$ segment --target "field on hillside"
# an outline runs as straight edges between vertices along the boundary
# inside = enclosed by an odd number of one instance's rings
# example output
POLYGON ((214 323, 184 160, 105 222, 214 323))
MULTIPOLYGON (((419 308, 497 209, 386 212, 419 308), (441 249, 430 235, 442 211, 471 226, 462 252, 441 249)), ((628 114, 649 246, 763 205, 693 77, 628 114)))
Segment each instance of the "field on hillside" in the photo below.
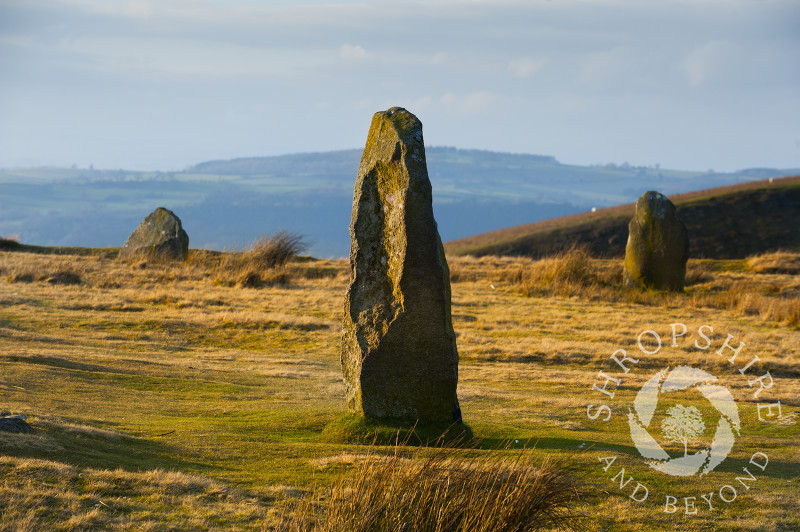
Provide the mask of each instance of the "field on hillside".
MULTIPOLYGON (((0 530, 73 530, 104 528, 124 530, 271 529, 277 526, 283 502, 329 485, 342 471, 380 448, 340 443, 325 437, 326 426, 341 419, 345 409, 339 357, 343 297, 348 278, 347 261, 298 260, 257 280, 229 274, 224 261, 194 250, 187 264, 120 263, 105 253, 81 256, 2 251, 0 255, 0 411, 27 415, 32 433, 0 433, 0 530)), ((627 292, 619 288, 621 261, 597 260, 577 252, 545 260, 455 257, 450 260, 454 322, 460 356, 458 392, 464 419, 483 442, 475 454, 533 446, 536 461, 555 453, 586 488, 575 509, 587 517, 581 525, 589 530, 798 530, 800 518, 800 255, 787 253, 736 261, 691 261, 685 294, 627 292), (658 371, 685 365, 701 368, 717 377, 737 402, 741 429, 726 460, 705 476, 671 477, 647 467, 631 440, 628 415, 638 390, 658 371), (627 351, 626 371, 609 358, 621 348, 627 351), (745 345, 731 364, 733 350, 723 347, 730 334, 729 346, 745 345), (613 415, 605 422, 604 403, 613 415)), ((674 455, 684 454, 683 446, 673 442, 665 448, 674 455)), ((702 397, 685 399, 702 409, 702 397)))

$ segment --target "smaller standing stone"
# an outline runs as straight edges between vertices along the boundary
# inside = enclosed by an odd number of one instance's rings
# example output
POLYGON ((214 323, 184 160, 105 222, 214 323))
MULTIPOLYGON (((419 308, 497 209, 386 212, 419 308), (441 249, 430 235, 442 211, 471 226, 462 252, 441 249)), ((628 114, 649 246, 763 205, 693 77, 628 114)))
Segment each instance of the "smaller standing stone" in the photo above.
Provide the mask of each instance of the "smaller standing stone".
POLYGON ((625 286, 631 288, 653 288, 661 290, 681 291, 684 285, 688 252, 688 239, 686 227, 678 218, 674 204, 666 196, 654 191, 648 191, 638 199, 634 216, 629 225, 629 235, 626 248, 624 275, 625 286))
POLYGON ((180 219, 170 210, 159 207, 145 218, 130 236, 119 252, 118 257, 123 259, 134 258, 151 258, 165 260, 185 260, 188 254, 189 239, 187 234, 183 229, 180 219))

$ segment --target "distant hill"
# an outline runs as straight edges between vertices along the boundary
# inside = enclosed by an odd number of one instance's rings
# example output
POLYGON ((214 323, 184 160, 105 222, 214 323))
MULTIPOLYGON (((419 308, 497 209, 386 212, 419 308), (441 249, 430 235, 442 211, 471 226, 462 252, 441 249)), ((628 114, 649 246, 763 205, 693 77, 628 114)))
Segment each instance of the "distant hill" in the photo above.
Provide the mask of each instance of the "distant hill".
MULTIPOLYGON (((687 225, 690 241, 690 256, 697 258, 733 259, 771 250, 800 248, 800 176, 770 179, 669 196, 677 208, 679 218, 687 225)), ((588 247, 594 256, 624 256, 628 233, 628 225, 634 213, 635 203, 628 204, 497 230, 445 243, 446 252, 457 255, 507 255, 541 257, 553 254, 577 245, 588 247)))
MULTIPOLYGON (((181 218, 193 248, 222 249, 245 245, 261 235, 283 229, 304 234, 311 243, 310 253, 320 257, 341 257, 349 254, 349 226, 353 189, 362 150, 356 149, 321 153, 309 153, 203 162, 179 172, 142 172, 72 168, 0 169, 0 236, 17 235, 21 242, 43 246, 120 247, 145 215, 161 205, 172 210, 181 218)), ((429 146, 426 150, 429 174, 433 188, 434 211, 443 240, 452 240, 497 229, 634 201, 644 191, 654 189, 669 194, 800 173, 796 171, 762 168, 730 173, 698 172, 616 164, 585 166, 564 164, 548 155, 516 154, 429 146)))
MULTIPOLYGON (((441 203, 470 200, 585 205, 604 207, 625 202, 647 190, 657 188, 669 194, 800 173, 785 169, 753 168, 731 173, 716 173, 711 170, 703 171, 670 170, 657 166, 633 166, 626 163, 582 166, 561 163, 555 157, 544 155, 505 153, 480 150, 466 150, 449 147, 427 147, 426 154, 429 174, 434 188, 434 201, 441 203)), ((317 188, 341 191, 351 194, 361 154, 360 149, 329 152, 296 154, 268 157, 254 157, 203 162, 175 175, 180 179, 201 178, 205 181, 212 177, 232 182, 245 181, 261 191, 272 192, 317 188)))

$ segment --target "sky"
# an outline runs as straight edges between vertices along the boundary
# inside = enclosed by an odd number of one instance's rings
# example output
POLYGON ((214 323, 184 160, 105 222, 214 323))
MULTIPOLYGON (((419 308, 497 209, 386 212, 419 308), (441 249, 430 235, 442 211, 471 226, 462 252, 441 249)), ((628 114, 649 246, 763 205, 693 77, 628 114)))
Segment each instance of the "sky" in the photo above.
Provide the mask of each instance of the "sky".
POLYGON ((800 168, 800 2, 793 0, 437 0, 421 1, 87 0, 0 0, 0 167, 59 166, 175 171, 206 160, 363 148, 373 112, 403 106, 422 120, 426 145, 550 155, 564 163, 585 165, 612 163, 680 169, 730 171, 753 167, 800 168))

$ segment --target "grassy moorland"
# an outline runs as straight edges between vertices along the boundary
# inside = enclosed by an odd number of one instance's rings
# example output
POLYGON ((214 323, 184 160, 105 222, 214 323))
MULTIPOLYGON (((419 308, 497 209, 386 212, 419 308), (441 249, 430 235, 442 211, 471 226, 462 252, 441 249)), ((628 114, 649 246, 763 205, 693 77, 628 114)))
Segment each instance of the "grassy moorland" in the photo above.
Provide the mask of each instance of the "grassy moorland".
MULTIPOLYGON (((236 257, 194 250, 185 265, 116 262, 109 254, 61 255, 0 250, 0 410, 27 415, 32 433, 0 433, 0 530, 127 530, 266 529, 311 526, 281 508, 300 497, 301 514, 317 512, 328 498, 346 504, 351 487, 341 488, 341 475, 392 449, 340 443, 325 437, 325 428, 340 421, 345 407, 338 356, 342 299, 348 276, 346 261, 297 260, 280 269, 254 274, 236 257)), ((456 463, 462 472, 480 470, 475 457, 511 455, 528 443, 527 456, 540 471, 567 466, 583 487, 580 500, 569 505, 587 518, 578 524, 588 530, 792 530, 800 527, 800 429, 800 254, 782 253, 733 261, 690 261, 688 287, 683 295, 621 290, 621 261, 592 259, 580 250, 541 261, 517 258, 452 258, 451 265, 454 322, 460 354, 459 396, 465 420, 482 443, 476 448, 446 450, 433 464, 456 463), (657 370, 682 364, 703 367, 731 390, 743 425, 728 458, 706 477, 675 478, 659 474, 643 463, 631 441, 625 416, 637 390, 657 370), (769 370, 774 384, 757 397, 739 369, 756 354, 760 359, 745 373, 752 378, 769 370), (734 365, 715 353, 729 334, 747 345, 734 365), (637 336, 648 329, 661 336, 664 348, 649 356, 638 351, 637 336), (593 390, 601 370, 620 379, 613 401, 593 390), (625 374, 608 358, 621 347, 640 362, 625 374), (586 405, 606 402, 615 409, 610 421, 588 419, 586 405), (764 452, 770 459, 765 469, 749 466, 755 480, 737 481, 755 452, 764 452), (781 416, 758 422, 758 403, 781 401, 781 416), (640 504, 630 497, 637 482, 648 486, 650 497, 640 504), (671 323, 685 323, 687 331, 672 348, 671 323), (714 349, 696 349, 701 324, 714 349), (665 513, 666 494, 676 496, 676 512, 665 513), (730 504, 718 500, 732 496, 726 485, 740 488, 730 504), (633 480, 620 488, 619 467, 633 480), (711 511, 699 495, 713 492, 711 511), (601 458, 618 457, 605 471, 601 458)), ((401 469, 408 472, 428 455, 424 449, 401 459, 401 469)), ((386 482, 385 471, 379 470, 373 478, 386 482)), ((642 346, 656 350, 649 336, 642 346)))

